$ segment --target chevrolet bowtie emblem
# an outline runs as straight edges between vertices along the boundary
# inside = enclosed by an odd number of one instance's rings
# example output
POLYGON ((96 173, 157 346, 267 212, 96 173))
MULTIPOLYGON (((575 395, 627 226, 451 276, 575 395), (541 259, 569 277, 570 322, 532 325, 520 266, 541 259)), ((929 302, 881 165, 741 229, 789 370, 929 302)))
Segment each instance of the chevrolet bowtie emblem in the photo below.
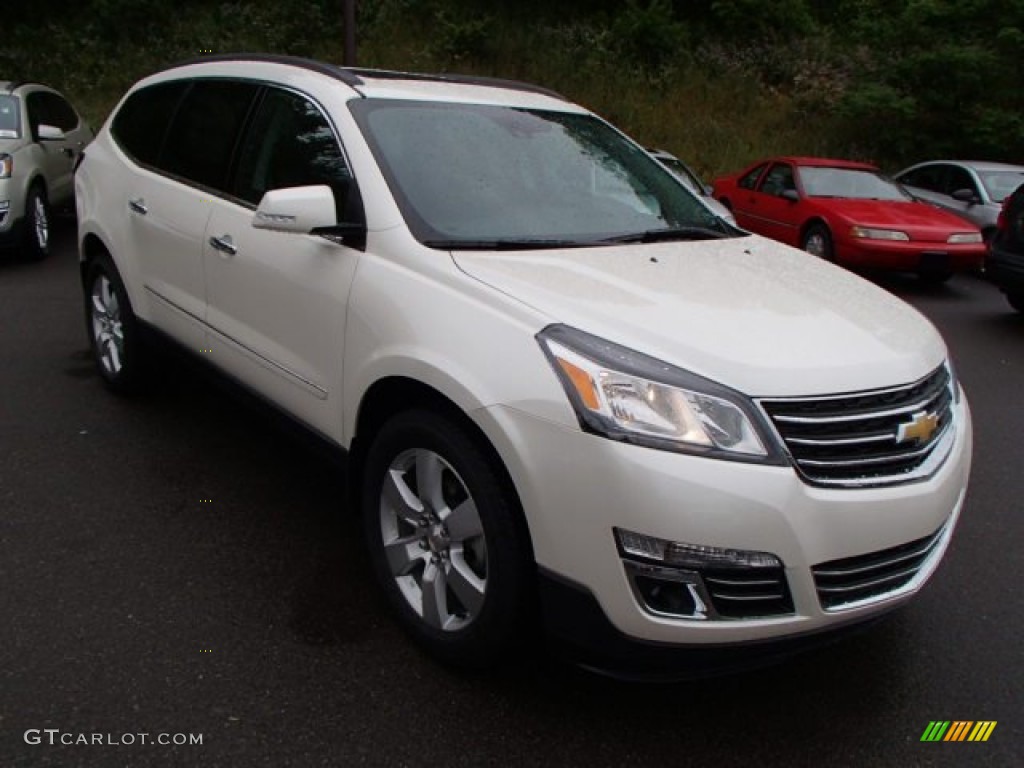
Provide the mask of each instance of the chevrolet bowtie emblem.
POLYGON ((899 424, 896 439, 899 444, 913 441, 923 444, 929 441, 938 428, 938 418, 936 414, 922 411, 914 414, 911 421, 899 424))

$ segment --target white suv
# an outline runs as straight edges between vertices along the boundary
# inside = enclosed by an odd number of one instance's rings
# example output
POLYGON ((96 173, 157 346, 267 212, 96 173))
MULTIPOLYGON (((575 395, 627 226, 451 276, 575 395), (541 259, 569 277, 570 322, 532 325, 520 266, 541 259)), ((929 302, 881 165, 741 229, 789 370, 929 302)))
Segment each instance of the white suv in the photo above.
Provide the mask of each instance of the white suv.
POLYGON ((224 56, 188 63, 145 78, 126 95, 89 150, 76 176, 81 264, 88 330, 100 372, 114 391, 134 389, 142 372, 145 332, 155 328, 347 451, 372 562, 401 622, 422 645, 450 664, 492 664, 518 645, 537 615, 591 664, 622 668, 659 654, 711 662, 712 652, 783 647, 868 619, 909 600, 933 574, 947 547, 963 503, 971 456, 971 419, 941 337, 920 314, 875 286, 796 250, 734 229, 714 215, 639 146, 588 111, 540 88, 510 82, 346 69, 299 59, 224 56))
POLYGON ((73 188, 73 167, 83 149, 93 137, 90 129, 65 98, 52 89, 37 83, 0 81, 0 245, 13 245, 21 248, 29 257, 42 258, 48 254, 50 238, 50 211, 54 206, 70 205, 73 188))

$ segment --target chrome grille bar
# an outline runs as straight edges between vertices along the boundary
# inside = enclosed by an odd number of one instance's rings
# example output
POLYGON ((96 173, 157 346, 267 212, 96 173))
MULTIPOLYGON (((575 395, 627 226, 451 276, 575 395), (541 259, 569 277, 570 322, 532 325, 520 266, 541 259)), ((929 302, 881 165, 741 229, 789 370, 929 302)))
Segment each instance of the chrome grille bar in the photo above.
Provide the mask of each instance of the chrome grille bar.
POLYGON ((945 457, 953 443, 954 383, 947 367, 943 365, 921 380, 904 386, 871 391, 803 398, 764 398, 758 403, 776 428, 801 476, 810 483, 831 487, 858 487, 908 482, 928 476, 945 457))

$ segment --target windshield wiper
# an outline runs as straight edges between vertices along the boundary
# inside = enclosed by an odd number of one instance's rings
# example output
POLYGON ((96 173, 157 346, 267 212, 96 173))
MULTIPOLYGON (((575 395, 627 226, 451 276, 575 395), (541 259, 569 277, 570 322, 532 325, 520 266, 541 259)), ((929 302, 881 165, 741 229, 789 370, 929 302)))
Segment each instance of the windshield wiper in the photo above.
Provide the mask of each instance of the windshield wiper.
POLYGON ((717 239, 721 239, 731 236, 727 233, 703 227, 678 227, 674 228, 656 229, 607 237, 596 242, 603 243, 649 243, 669 241, 691 241, 717 239))
POLYGON ((539 249, 582 247, 592 244, 584 241, 551 239, 494 239, 486 240, 458 239, 444 240, 436 239, 422 241, 424 245, 430 248, 449 250, 480 250, 511 251, 539 249))

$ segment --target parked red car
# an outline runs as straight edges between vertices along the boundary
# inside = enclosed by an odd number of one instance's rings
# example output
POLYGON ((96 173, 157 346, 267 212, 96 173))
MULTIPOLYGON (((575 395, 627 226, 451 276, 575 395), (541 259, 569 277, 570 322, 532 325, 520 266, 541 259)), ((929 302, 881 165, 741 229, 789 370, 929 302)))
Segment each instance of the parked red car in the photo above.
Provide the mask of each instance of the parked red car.
POLYGON ((925 279, 941 283, 956 271, 980 268, 987 252, 979 229, 968 221, 915 199, 871 164, 831 159, 800 157, 781 157, 757 163, 736 174, 714 180, 714 197, 733 210, 739 227, 803 249, 822 258, 851 266, 866 266, 917 272, 925 279))

